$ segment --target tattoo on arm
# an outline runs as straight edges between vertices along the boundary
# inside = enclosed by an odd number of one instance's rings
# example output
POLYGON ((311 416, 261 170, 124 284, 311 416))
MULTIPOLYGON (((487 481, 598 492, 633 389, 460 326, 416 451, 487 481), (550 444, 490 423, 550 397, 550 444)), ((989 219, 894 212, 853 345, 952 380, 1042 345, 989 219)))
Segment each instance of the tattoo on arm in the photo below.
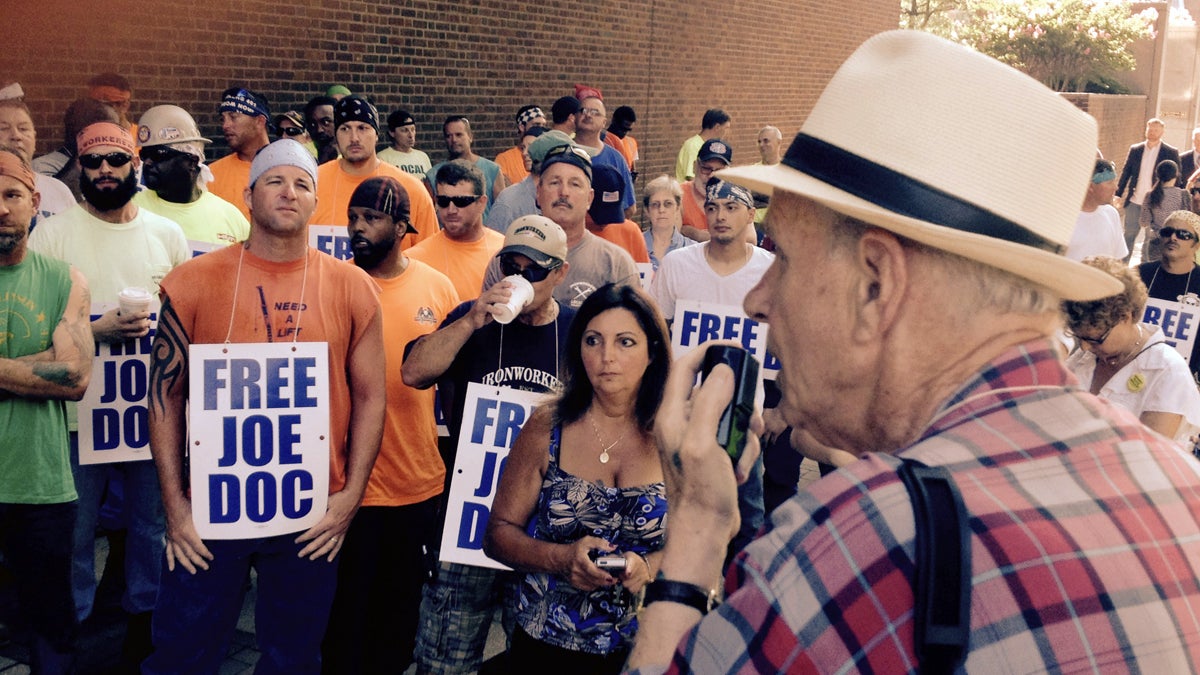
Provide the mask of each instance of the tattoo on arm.
POLYGON ((66 387, 73 387, 77 385, 81 378, 81 373, 73 372, 71 368, 64 364, 56 362, 40 362, 32 364, 32 370, 33 374, 45 381, 54 384, 66 387))
POLYGON ((170 395, 186 385, 187 371, 187 352, 189 340, 168 297, 163 304, 160 314, 152 349, 150 371, 149 404, 165 415, 168 404, 167 400, 170 395))

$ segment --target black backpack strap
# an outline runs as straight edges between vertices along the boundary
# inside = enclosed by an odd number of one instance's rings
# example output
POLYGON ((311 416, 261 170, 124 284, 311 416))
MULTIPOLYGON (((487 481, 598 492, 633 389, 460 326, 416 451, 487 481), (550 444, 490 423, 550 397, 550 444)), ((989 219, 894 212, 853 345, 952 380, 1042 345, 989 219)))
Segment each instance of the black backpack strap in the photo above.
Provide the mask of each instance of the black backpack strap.
POLYGON ((914 605, 915 634, 914 645, 921 674, 949 673, 961 666, 966 657, 970 632, 971 568, 970 532, 966 510, 960 493, 949 471, 941 467, 928 467, 918 461, 903 459, 898 473, 908 492, 914 509, 916 532, 915 538, 914 605))

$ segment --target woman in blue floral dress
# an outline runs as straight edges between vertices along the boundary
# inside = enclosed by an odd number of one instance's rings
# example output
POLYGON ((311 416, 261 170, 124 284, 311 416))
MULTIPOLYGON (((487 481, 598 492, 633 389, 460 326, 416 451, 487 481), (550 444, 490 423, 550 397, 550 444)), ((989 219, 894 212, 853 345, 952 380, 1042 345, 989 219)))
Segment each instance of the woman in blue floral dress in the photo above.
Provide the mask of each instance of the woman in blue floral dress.
POLYGON ((517 622, 507 665, 513 672, 620 673, 636 630, 637 597, 656 572, 667 513, 665 487, 652 429, 671 358, 666 326, 649 297, 637 287, 608 285, 596 290, 582 305, 572 323, 565 366, 567 382, 559 400, 538 409, 528 420, 510 452, 490 517, 485 547, 488 555, 526 573, 518 591, 517 622), (603 556, 620 558, 625 569, 608 571, 596 563, 603 556))

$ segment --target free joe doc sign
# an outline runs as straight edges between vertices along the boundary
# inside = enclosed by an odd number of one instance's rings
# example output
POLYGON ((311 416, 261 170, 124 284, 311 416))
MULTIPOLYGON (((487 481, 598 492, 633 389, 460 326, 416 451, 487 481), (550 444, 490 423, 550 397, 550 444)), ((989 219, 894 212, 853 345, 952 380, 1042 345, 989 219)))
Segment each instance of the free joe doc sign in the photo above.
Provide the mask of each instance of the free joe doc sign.
MULTIPOLYGON (((151 459, 149 443, 148 411, 146 405, 150 353, 156 327, 158 303, 152 303, 150 332, 145 336, 124 342, 112 343, 96 342, 90 384, 78 405, 79 457, 80 464, 97 464, 151 459)), ((106 312, 116 307, 116 303, 94 303, 91 309, 91 319, 96 320, 106 312)))
POLYGON ((444 525, 441 553, 441 561, 501 569, 509 568, 487 557, 482 547, 491 507, 509 451, 518 433, 537 405, 544 401, 548 395, 509 388, 469 383, 465 399, 460 435, 444 525))
POLYGON ((192 345, 189 350, 190 431, 189 450, 193 519, 200 537, 210 539, 240 539, 273 536, 305 530, 318 522, 326 512, 329 478, 330 427, 328 347, 325 342, 192 345))

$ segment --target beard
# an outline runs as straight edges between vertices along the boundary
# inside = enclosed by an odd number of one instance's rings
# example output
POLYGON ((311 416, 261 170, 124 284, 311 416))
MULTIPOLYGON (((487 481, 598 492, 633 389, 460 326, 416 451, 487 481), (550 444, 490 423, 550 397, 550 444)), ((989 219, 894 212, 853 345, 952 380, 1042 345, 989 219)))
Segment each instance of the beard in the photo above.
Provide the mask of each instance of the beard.
POLYGON ((395 238, 386 239, 377 243, 373 243, 363 237, 355 236, 351 241, 353 256, 355 265, 364 270, 370 270, 376 268, 389 254, 397 243, 395 238), (360 247, 359 243, 366 243, 366 247, 360 247))
POLYGON ((8 255, 12 253, 26 240, 28 233, 28 228, 18 233, 10 234, 6 234, 0 233, 0 255, 8 255))
POLYGON ((86 201, 100 211, 112 211, 122 208, 131 200, 138 190, 138 184, 136 172, 131 169, 129 174, 116 188, 108 189, 97 188, 94 181, 81 171, 79 180, 81 191, 86 201))

